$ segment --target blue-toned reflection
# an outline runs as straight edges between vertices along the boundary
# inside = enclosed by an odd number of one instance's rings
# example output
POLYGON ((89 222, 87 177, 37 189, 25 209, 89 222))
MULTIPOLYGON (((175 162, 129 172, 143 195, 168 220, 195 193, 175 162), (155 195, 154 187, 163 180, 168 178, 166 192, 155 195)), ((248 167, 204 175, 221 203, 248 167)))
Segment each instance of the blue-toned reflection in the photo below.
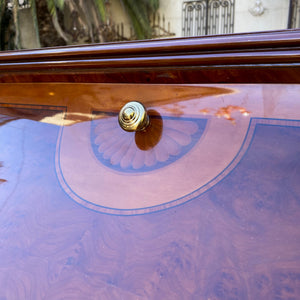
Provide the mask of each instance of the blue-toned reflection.
POLYGON ((110 168, 118 171, 130 173, 141 172, 146 172, 164 167, 174 162, 190 151, 199 140, 203 133, 207 124, 207 119, 201 118, 190 118, 178 117, 160 116, 156 111, 149 111, 150 125, 145 132, 126 132, 121 129, 118 123, 117 114, 110 114, 99 112, 93 112, 97 117, 91 123, 91 142, 94 154, 101 163, 110 168))

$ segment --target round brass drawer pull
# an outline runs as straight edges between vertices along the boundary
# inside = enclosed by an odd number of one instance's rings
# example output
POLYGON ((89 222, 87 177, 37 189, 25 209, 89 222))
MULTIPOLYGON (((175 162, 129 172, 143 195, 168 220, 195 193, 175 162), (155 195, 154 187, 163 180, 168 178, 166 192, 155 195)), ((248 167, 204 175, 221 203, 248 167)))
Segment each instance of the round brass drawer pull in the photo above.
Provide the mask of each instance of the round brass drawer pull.
POLYGON ((142 131, 146 129, 146 128, 149 124, 149 118, 147 114, 147 112, 145 108, 140 102, 132 101, 133 102, 129 102, 122 107, 119 113, 119 119, 118 117, 119 123, 120 125, 123 130, 132 132, 133 131, 142 131))

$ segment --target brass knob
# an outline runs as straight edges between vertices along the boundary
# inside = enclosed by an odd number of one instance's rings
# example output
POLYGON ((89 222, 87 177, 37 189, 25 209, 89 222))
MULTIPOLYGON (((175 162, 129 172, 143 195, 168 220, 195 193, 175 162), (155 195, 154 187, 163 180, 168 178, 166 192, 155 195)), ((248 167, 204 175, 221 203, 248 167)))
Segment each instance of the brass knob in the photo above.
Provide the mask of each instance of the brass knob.
POLYGON ((133 102, 129 102, 122 107, 119 113, 119 119, 118 117, 119 123, 120 125, 123 130, 132 132, 133 131, 142 131, 146 129, 146 128, 149 124, 149 118, 147 114, 147 112, 145 108, 140 102, 132 101, 133 102))

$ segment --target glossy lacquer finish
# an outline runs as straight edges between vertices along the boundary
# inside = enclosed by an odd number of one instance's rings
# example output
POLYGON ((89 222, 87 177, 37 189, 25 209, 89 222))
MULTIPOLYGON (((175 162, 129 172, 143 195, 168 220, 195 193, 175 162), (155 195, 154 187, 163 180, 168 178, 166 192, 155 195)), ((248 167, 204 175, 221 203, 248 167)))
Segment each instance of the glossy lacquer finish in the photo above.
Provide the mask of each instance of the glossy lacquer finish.
POLYGON ((299 299, 300 291, 300 158, 300 85, 167 85, 81 84, 48 83, 44 84, 2 84, 0 91, 0 205, 0 299, 299 299), (118 126, 118 111, 125 103, 136 99, 144 104, 149 114, 150 124, 144 132, 126 132, 118 126))
POLYGON ((299 83, 300 61, 300 29, 292 30, 198 37, 177 39, 154 40, 120 43, 113 43, 42 49, 4 52, 0 52, 0 82, 70 82, 137 83, 228 83, 299 83))

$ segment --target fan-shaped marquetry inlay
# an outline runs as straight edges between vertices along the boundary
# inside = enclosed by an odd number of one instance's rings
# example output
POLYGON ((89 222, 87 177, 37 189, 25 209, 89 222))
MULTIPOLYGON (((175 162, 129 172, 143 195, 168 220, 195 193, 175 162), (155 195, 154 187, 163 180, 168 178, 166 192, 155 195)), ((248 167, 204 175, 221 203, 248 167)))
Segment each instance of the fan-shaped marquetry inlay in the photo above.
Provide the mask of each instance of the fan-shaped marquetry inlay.
POLYGON ((146 130, 141 132, 126 132, 120 128, 116 114, 95 113, 97 116, 92 123, 91 140, 93 151, 99 161, 110 168, 123 172, 145 172, 163 167, 177 160, 189 151, 195 145, 202 135, 207 123, 207 119, 199 119, 176 117, 163 117, 153 110, 149 110, 150 124, 146 130))

